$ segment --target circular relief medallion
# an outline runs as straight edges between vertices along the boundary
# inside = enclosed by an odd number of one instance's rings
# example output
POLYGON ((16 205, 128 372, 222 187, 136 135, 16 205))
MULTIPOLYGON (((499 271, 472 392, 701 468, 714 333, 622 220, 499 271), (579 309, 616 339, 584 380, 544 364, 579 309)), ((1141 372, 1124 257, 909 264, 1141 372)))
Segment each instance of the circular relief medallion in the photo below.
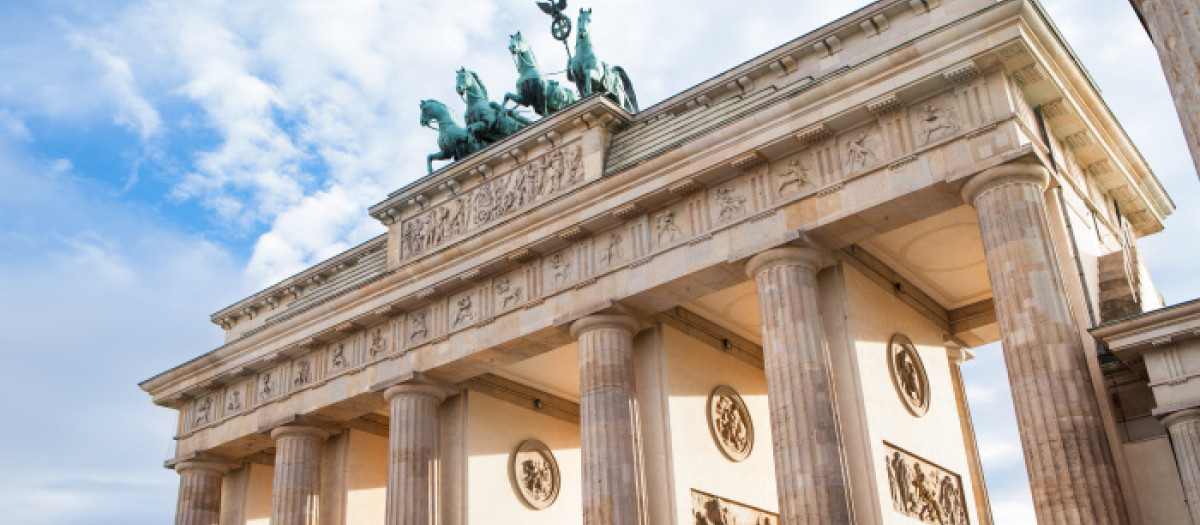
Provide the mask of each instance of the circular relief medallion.
POLYGON ((713 390, 708 399, 707 412, 709 428, 718 449, 731 461, 739 462, 748 458, 752 451, 754 439, 753 425, 749 411, 739 394, 732 387, 721 385, 713 390))
POLYGON ((510 465, 510 477, 515 491, 524 504, 535 511, 547 508, 555 502, 559 492, 561 481, 560 471, 553 454, 541 440, 531 439, 522 442, 512 454, 510 465))
POLYGON ((888 365, 893 384, 904 405, 911 414, 917 417, 921 417, 927 413, 930 401, 930 392, 928 378, 921 358, 914 345, 907 336, 897 333, 891 339, 888 346, 888 365))

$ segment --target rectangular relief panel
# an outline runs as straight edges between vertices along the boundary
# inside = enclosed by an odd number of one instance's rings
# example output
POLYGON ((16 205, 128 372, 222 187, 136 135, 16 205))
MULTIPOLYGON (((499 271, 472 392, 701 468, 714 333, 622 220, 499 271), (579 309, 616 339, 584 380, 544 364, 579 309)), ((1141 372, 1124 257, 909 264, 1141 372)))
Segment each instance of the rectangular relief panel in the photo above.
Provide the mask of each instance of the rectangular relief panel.
POLYGON ((692 489, 692 508, 696 525, 779 525, 780 521, 777 514, 743 504, 735 501, 692 489))
POLYGON ((960 476, 920 457, 903 450, 885 441, 886 455, 884 459, 894 511, 931 525, 969 525, 969 519, 960 476))

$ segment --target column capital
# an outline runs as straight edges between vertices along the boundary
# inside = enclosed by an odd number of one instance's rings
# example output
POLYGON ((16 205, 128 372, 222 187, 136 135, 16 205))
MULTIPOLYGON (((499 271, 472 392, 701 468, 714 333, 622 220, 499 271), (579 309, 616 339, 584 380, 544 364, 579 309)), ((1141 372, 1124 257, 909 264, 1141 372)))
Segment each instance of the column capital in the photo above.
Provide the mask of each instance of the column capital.
POLYGON ((1049 172, 1045 167, 1038 164, 1023 162, 1012 162, 984 170, 967 181, 962 190, 962 196, 968 204, 974 205, 976 198, 987 190, 1003 185, 1023 183, 1036 185, 1043 190, 1049 185, 1049 172))
POLYGON ((1200 408, 1193 407, 1172 412, 1160 417, 1160 421, 1165 427, 1169 428, 1180 423, 1189 422, 1196 420, 1200 420, 1200 408))
POLYGON ((228 464, 214 461, 194 460, 186 460, 177 463, 172 467, 176 472, 181 475, 189 471, 197 471, 210 472, 223 475, 229 472, 233 467, 228 464))
POLYGON ((391 386, 384 390, 383 395, 386 401, 391 402, 396 396, 421 396, 433 398, 439 403, 457 392, 456 388, 449 384, 419 375, 395 385, 391 386))
POLYGON ((627 331, 631 336, 641 330, 641 324, 637 319, 631 316, 623 314, 596 314, 581 318, 573 322, 570 326, 570 332, 572 337, 579 338, 583 333, 603 328, 616 329, 627 331))
POLYGON ((330 436, 330 432, 319 427, 302 425, 286 425, 272 429, 270 433, 272 439, 278 440, 283 437, 294 436, 303 436, 314 437, 322 441, 326 439, 330 436))
POLYGON ((830 259, 827 255, 812 247, 783 247, 767 250, 754 256, 747 262, 746 273, 751 279, 756 278, 758 274, 765 270, 778 266, 801 266, 808 267, 814 272, 827 265, 830 259))

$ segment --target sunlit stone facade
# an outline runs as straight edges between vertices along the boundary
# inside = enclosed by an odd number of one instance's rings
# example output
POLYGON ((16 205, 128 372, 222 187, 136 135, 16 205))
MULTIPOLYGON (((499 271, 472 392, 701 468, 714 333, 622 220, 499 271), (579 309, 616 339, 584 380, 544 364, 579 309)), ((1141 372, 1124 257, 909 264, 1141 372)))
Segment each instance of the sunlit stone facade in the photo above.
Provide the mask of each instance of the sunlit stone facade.
POLYGON ((1088 331, 1113 300, 1107 269, 1116 260, 1139 309, 1161 306, 1135 251, 1136 238, 1159 232, 1174 206, 1038 4, 1023 0, 884 0, 849 15, 632 116, 603 98, 589 97, 389 195, 369 210, 388 232, 212 315, 228 334, 225 345, 142 383, 155 402, 180 412, 174 467, 182 475, 177 523, 366 525, 567 524, 600 525, 991 524, 992 516, 959 366, 982 344, 1002 341, 1039 523, 1184 523, 1190 517, 1184 495, 1199 491, 1195 457, 1175 459, 1169 439, 1200 441, 1200 419, 1186 411, 1130 432, 1111 360, 1088 331))

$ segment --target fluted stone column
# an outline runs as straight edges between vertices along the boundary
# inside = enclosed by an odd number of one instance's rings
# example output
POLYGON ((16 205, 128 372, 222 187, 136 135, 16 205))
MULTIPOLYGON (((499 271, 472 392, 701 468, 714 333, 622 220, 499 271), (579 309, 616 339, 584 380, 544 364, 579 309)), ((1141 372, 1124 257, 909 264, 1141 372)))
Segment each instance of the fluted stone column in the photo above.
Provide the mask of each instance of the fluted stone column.
POLYGON ((180 476, 180 484, 175 525, 218 525, 220 518, 221 489, 224 476, 230 468, 223 464, 200 461, 183 461, 173 467, 180 476))
POLYGON ((749 261, 746 271, 756 282, 762 321, 764 358, 781 525, 834 525, 851 523, 843 468, 845 454, 836 419, 830 374, 831 364, 819 309, 817 275, 823 256, 811 248, 778 248, 758 254, 749 261))
POLYGON ((964 198, 977 209, 984 251, 1037 518, 1040 524, 1126 524, 1126 513, 1082 343, 1070 311, 1066 290, 1051 240, 1043 193, 1048 181, 1048 171, 1039 165, 1014 163, 995 167, 976 175, 963 189, 964 198))
POLYGON ((571 332, 579 341, 580 391, 580 418, 584 525, 645 525, 645 514, 641 497, 640 457, 638 452, 639 432, 637 421, 633 361, 633 336, 637 330, 637 321, 625 315, 592 315, 572 323, 571 332))
POLYGON ((439 406, 449 393, 444 387, 421 382, 413 382, 390 387, 383 393, 390 406, 389 450, 385 525, 434 525, 436 514, 436 482, 439 430, 439 406))
POLYGON ((1163 418, 1162 422, 1169 432, 1176 461, 1193 524, 1200 524, 1200 409, 1193 408, 1172 413, 1163 418))
POLYGON ((1132 4, 1137 8, 1145 22, 1157 51, 1173 97, 1196 168, 1200 171, 1200 80, 1200 5, 1194 0, 1133 0, 1132 4))
POLYGON ((270 525, 317 525, 319 521, 321 446, 330 434, 326 431, 316 427, 295 425, 279 427, 271 431, 271 436, 276 442, 276 451, 270 525))

